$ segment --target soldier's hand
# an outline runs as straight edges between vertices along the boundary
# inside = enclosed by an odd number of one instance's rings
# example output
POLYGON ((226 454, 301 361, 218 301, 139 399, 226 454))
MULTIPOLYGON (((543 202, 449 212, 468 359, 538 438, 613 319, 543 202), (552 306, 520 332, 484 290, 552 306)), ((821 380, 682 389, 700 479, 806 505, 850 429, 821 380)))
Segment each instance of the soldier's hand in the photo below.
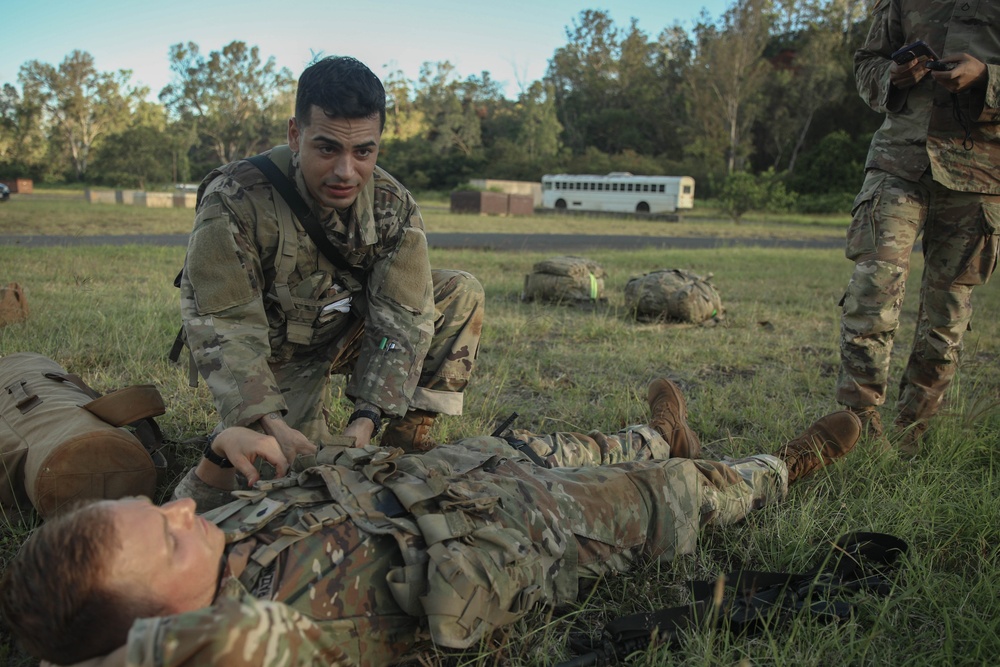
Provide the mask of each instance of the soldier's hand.
POLYGON ((304 434, 288 425, 279 413, 270 413, 259 420, 263 430, 277 441, 285 455, 287 463, 291 464, 298 455, 310 455, 316 453, 317 448, 304 434))
POLYGON ((230 427, 218 434, 212 443, 213 451, 229 460, 235 470, 243 474, 251 487, 259 479, 260 475, 254 464, 258 457, 262 458, 275 466, 277 476, 284 476, 288 472, 289 464, 281 447, 274 437, 243 427, 230 427))
POLYGON ((890 83, 897 88, 902 89, 912 87, 918 83, 930 72, 925 65, 926 58, 916 58, 902 64, 893 62, 890 67, 890 83))
POLYGON ((359 417, 349 424, 344 430, 343 435, 347 436, 351 436, 355 438, 354 447, 362 447, 366 446, 370 443, 374 426, 374 422, 365 417, 359 417))
POLYGON ((935 82, 953 93, 960 92, 978 84, 985 83, 988 77, 988 71, 986 66, 983 62, 968 54, 962 54, 947 56, 940 59, 941 63, 955 63, 954 69, 949 70, 932 72, 932 76, 935 82))

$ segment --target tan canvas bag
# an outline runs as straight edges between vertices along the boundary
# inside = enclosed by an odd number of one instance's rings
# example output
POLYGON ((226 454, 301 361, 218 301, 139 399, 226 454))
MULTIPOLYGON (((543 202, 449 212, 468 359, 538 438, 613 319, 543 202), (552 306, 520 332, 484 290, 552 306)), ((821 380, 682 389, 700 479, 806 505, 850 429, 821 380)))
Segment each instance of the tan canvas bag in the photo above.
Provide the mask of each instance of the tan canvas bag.
POLYGON ((0 513, 14 517, 23 515, 33 506, 43 518, 66 504, 81 499, 118 498, 131 495, 153 496, 158 475, 151 451, 157 455, 163 439, 153 417, 165 413, 164 403, 157 389, 151 385, 138 385, 100 396, 75 375, 68 373, 56 362, 36 353, 19 353, 0 358, 0 513))
POLYGON ((29 309, 27 299, 23 289, 18 283, 12 282, 4 286, 0 286, 0 327, 17 322, 26 320, 29 314, 29 309))

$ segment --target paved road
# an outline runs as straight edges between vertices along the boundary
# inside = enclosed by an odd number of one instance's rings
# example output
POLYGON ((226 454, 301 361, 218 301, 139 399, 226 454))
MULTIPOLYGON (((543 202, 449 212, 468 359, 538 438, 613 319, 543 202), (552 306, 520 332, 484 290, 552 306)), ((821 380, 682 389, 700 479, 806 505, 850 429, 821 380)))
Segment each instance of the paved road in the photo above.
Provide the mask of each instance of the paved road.
MULTIPOLYGON (((527 250, 532 251, 577 252, 594 249, 636 249, 649 248, 672 249, 706 249, 732 247, 803 248, 843 248, 843 239, 814 239, 802 240, 771 238, 664 237, 652 236, 581 235, 561 234, 428 233, 428 243, 433 248, 461 248, 509 251, 527 250)), ((91 236, 64 235, 0 236, 0 245, 17 245, 25 247, 42 247, 84 245, 126 245, 130 244, 172 246, 186 246, 188 234, 170 235, 113 235, 91 236)))

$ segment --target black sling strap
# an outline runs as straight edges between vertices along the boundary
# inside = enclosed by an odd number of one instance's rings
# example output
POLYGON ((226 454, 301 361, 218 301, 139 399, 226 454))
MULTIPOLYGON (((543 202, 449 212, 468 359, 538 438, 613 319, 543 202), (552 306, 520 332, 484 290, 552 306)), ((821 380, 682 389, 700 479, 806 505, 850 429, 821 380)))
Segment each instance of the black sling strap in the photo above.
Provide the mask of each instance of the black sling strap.
POLYGON ((556 667, 581 667, 595 665, 615 665, 625 661, 629 654, 646 649, 653 643, 677 646, 685 633, 724 625, 735 634, 753 634, 770 622, 787 622, 802 612, 826 622, 837 622, 849 618, 855 605, 844 599, 861 590, 884 597, 890 593, 892 586, 891 576, 898 559, 909 550, 906 542, 894 536, 878 533, 857 532, 841 535, 817 569, 801 574, 777 573, 742 570, 731 573, 714 582, 690 581, 694 602, 687 605, 619 617, 607 624, 600 639, 570 635, 570 650, 578 656, 556 667))
POLYGON ((300 221, 303 227, 321 253, 337 268, 357 277, 359 269, 348 264, 334 247, 316 219, 310 207, 298 192, 295 185, 267 155, 259 154, 245 159, 256 167, 268 180, 300 221))

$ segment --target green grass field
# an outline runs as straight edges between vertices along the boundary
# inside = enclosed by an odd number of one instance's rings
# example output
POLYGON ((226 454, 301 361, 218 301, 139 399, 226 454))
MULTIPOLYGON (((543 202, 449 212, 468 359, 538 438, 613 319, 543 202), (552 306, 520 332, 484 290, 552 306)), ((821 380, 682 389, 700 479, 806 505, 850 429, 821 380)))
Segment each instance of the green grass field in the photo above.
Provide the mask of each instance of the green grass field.
MULTIPOLYGON (((687 393, 692 426, 701 434, 707 458, 772 451, 818 417, 839 407, 834 402, 840 298, 851 268, 840 250, 779 250, 734 247, 701 251, 594 251, 586 254, 607 269, 608 308, 589 311, 521 303, 518 297, 526 272, 550 254, 431 250, 435 267, 469 270, 483 282, 487 296, 486 327, 464 417, 440 418, 433 434, 441 441, 490 432, 498 420, 517 410, 519 427, 542 431, 609 429, 646 421, 645 387, 656 375, 673 377, 687 393), (711 328, 635 323, 624 313, 622 291, 629 276, 659 268, 684 268, 712 274, 728 311, 724 325, 711 328)), ((705 531, 697 555, 607 579, 576 609, 534 614, 476 649, 462 653, 428 652, 419 665, 551 665, 565 659, 566 634, 580 625, 595 632, 613 616, 683 603, 686 580, 711 578, 738 566, 799 573, 813 566, 816 550, 841 533, 859 529, 892 533, 908 541, 913 552, 890 598, 859 597, 856 617, 839 625, 820 624, 807 616, 747 639, 716 631, 690 637, 679 650, 655 649, 633 659, 639 665, 989 665, 1000 657, 1000 484, 996 450, 1000 434, 1000 296, 993 284, 977 291, 974 327, 967 335, 962 368, 918 458, 909 460, 862 445, 841 463, 794 487, 786 503, 756 513, 739 526, 705 531)), ((178 442, 210 430, 214 416, 205 386, 187 387, 187 370, 165 360, 180 320, 173 277, 183 260, 183 249, 134 246, 35 248, 0 246, 0 284, 16 280, 28 290, 31 320, 0 329, 0 354, 31 350, 50 356, 103 392, 134 383, 156 383, 169 410, 160 421, 167 438, 178 442)), ((0 235, 28 226, 28 233, 66 233, 62 219, 99 234, 115 208, 22 199, 0 207, 0 235)), ((147 210, 138 218, 131 209, 108 224, 117 231, 147 225, 187 231, 191 213, 147 210)), ((892 370, 898 379, 913 333, 920 260, 916 257, 892 370)), ((450 219, 439 213, 427 216, 430 230, 446 223, 473 229, 511 224, 507 219, 450 219)), ((200 454, 174 445, 172 473, 162 480, 158 500, 163 500, 179 472, 200 454)), ((4 566, 26 535, 26 528, 5 525, 0 543, 0 566, 4 566)), ((739 227, 770 235, 814 233, 812 226, 748 224, 739 227)), ((33 665, 0 633, 0 664, 33 665)), ((549 232, 549 217, 524 219, 525 229, 549 232)), ((345 423, 350 406, 334 399, 335 427, 345 423)), ((577 232, 616 221, 567 221, 577 232)), ((722 223, 669 224, 669 236, 682 227, 722 223)), ((893 419, 891 405, 882 411, 886 423, 893 419)))

